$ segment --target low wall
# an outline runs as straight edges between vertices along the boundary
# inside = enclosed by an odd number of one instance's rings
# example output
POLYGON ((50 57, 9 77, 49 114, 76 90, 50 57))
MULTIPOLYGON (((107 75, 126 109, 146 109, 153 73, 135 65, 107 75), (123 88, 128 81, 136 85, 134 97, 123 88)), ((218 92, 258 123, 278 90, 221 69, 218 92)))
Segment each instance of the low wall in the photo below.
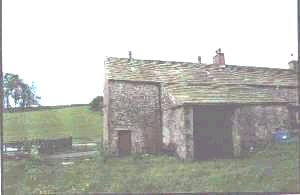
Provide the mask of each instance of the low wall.
POLYGON ((4 152, 6 152, 5 148, 9 147, 14 148, 18 148, 18 151, 30 151, 32 147, 32 146, 36 146, 39 148, 39 152, 42 153, 52 153, 65 150, 72 149, 72 137, 66 137, 68 138, 48 139, 39 139, 31 140, 17 141, 13 141, 5 143, 4 144, 4 149, 3 147, 4 152))

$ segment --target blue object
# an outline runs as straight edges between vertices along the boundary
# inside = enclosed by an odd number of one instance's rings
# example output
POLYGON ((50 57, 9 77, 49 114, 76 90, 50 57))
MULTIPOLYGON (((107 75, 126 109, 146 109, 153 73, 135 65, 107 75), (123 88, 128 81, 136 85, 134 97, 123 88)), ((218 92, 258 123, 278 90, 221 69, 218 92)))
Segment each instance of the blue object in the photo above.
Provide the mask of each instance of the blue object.
POLYGON ((279 131, 273 132, 272 135, 272 140, 276 142, 283 142, 289 139, 290 139, 290 135, 288 131, 285 131, 281 130, 279 131))

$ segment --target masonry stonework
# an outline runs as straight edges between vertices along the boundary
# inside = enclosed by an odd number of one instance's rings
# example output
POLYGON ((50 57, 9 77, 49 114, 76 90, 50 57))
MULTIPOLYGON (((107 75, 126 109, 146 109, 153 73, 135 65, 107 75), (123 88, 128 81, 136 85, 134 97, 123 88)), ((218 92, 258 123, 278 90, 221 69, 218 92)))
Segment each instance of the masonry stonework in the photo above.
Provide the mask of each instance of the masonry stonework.
POLYGON ((168 94, 164 87, 162 87, 161 92, 161 107, 163 111, 163 144, 165 148, 173 149, 177 156, 181 159, 188 160, 192 160, 193 158, 193 107, 178 107, 178 104, 172 96, 168 94))
POLYGON ((108 138, 107 146, 109 153, 114 155, 118 155, 118 131, 127 130, 131 131, 131 152, 136 153, 156 153, 160 151, 162 134, 161 136, 161 115, 159 94, 160 92, 159 86, 154 84, 150 84, 135 82, 114 81, 110 81, 107 93, 108 93, 108 103, 108 108, 105 113, 107 122, 107 129, 105 134, 108 138))
POLYGON ((183 107, 167 110, 163 112, 163 142, 164 146, 170 149, 175 151, 178 156, 178 157, 183 158, 185 157, 185 141, 184 136, 182 130, 184 127, 184 111, 183 107))
POLYGON ((193 147, 193 107, 179 107, 177 108, 164 111, 163 116, 163 144, 168 147, 169 146, 175 147, 175 151, 177 155, 180 159, 187 160, 193 160, 193 153, 194 155, 193 147))
POLYGON ((194 111, 193 107, 186 106, 185 108, 184 106, 184 130, 183 132, 185 140, 186 147, 185 148, 185 159, 189 161, 193 160, 194 158, 194 131, 193 133, 194 129, 193 112, 194 111))
POLYGON ((242 106, 236 109, 232 118, 233 122, 232 133, 233 131, 233 138, 234 152, 235 156, 239 156, 243 150, 255 145, 258 140, 263 140, 267 141, 270 140, 272 132, 277 128, 291 129, 291 121, 290 117, 289 112, 286 106, 280 105, 270 105, 266 106, 260 105, 258 106, 242 106))
POLYGON ((102 140, 102 144, 103 148, 105 151, 109 151, 109 145, 110 141, 109 132, 109 117, 110 119, 109 112, 109 91, 110 84, 109 80, 105 79, 104 82, 104 89, 103 93, 104 93, 103 101, 103 105, 102 109, 104 114, 103 117, 103 127, 102 140))

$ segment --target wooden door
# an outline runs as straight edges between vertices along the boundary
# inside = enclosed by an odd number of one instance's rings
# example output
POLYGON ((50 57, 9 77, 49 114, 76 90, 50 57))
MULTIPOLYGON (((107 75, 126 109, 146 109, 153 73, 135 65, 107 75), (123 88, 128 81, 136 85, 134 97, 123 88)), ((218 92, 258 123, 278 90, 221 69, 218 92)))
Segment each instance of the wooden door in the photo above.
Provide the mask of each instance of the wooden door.
POLYGON ((119 131, 119 139, 118 143, 119 155, 121 156, 125 156, 130 154, 131 150, 131 135, 130 131, 126 131, 122 130, 123 131, 119 131))

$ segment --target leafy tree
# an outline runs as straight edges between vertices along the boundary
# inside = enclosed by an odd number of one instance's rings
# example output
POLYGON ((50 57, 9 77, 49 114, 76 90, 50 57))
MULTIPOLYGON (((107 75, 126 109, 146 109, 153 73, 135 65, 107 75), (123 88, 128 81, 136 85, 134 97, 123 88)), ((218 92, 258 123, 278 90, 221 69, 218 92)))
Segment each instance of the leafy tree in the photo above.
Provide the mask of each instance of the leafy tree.
POLYGON ((4 97, 6 108, 11 108, 10 99, 11 96, 14 100, 16 105, 17 98, 18 100, 17 93, 18 83, 20 83, 20 79, 19 76, 11 73, 6 73, 4 77, 3 85, 4 89, 4 97))
POLYGON ((90 109, 93 111, 100 111, 103 103, 103 96, 98 96, 94 98, 90 103, 90 109))
POLYGON ((20 103, 20 107, 24 108, 27 107, 31 107, 33 105, 39 105, 39 100, 42 98, 36 95, 36 88, 33 82, 31 86, 25 83, 21 83, 21 91, 22 91, 20 100, 19 105, 20 103))
POLYGON ((6 73, 4 77, 4 82, 3 80, 4 86, 4 104, 5 108, 9 109, 12 107, 11 104, 10 100, 12 99, 14 102, 14 107, 22 107, 20 108, 30 107, 33 105, 39 105, 39 100, 42 98, 36 95, 36 88, 33 82, 31 86, 27 84, 21 79, 20 79, 19 75, 10 73, 6 73))

